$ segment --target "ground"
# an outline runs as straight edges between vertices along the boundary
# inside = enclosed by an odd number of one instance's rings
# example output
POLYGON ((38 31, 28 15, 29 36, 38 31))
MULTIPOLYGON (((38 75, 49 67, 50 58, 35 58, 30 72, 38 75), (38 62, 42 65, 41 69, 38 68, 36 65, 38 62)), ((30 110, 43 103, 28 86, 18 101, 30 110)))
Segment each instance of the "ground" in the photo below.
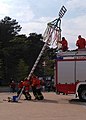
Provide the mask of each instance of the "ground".
POLYGON ((0 119, 3 120, 86 120, 86 104, 85 102, 81 103, 78 99, 75 99, 73 95, 58 95, 54 92, 44 92, 43 94, 45 98, 44 100, 40 101, 34 100, 34 97, 32 93, 29 93, 32 95, 32 99, 33 100, 29 101, 24 100, 24 96, 22 94, 22 96, 18 103, 5 101, 7 98, 7 97, 16 95, 16 93, 11 93, 7 92, 5 93, 0 93, 0 119))

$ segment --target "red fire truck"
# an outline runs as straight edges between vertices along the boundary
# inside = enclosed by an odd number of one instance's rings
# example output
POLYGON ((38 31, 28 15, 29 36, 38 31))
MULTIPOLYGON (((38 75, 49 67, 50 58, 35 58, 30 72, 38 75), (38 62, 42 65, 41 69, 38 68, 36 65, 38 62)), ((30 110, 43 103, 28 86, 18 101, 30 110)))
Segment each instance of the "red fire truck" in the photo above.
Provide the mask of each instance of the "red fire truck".
POLYGON ((86 51, 70 51, 68 52, 58 52, 57 55, 55 67, 55 79, 56 91, 57 93, 70 94, 75 94, 76 97, 80 97, 78 98, 82 101, 86 101, 86 51))

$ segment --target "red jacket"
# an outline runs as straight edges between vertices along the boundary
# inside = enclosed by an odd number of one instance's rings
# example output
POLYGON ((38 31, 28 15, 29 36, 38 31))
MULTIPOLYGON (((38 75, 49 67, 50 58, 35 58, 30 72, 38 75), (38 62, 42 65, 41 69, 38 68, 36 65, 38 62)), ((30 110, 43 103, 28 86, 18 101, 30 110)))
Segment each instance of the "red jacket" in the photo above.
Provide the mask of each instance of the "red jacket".
POLYGON ((68 43, 66 39, 63 40, 58 42, 62 44, 62 51, 64 51, 68 50, 68 43))
POLYGON ((40 88, 41 87, 41 83, 39 79, 36 77, 32 77, 31 82, 32 80, 32 86, 37 87, 35 88, 40 88))
POLYGON ((84 49, 86 44, 86 42, 84 38, 81 38, 77 40, 76 45, 77 47, 78 45, 78 49, 84 49))
POLYGON ((28 91, 30 90, 30 85, 29 80, 25 80, 23 83, 23 86, 25 86, 25 90, 28 91))
POLYGON ((19 82, 21 83, 18 83, 18 87, 19 89, 23 88, 23 81, 19 82))
POLYGON ((67 40, 63 40, 61 41, 62 47, 64 47, 68 48, 68 45, 67 40))

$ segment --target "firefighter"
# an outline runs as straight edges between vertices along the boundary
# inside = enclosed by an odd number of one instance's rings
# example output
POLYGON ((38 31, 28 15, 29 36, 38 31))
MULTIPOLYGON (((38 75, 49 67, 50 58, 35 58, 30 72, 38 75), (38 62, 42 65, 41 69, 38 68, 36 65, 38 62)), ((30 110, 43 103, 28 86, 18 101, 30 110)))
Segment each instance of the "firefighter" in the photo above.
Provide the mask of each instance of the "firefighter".
POLYGON ((9 91, 14 93, 16 90, 16 83, 12 80, 11 84, 10 82, 10 87, 11 91, 9 91))
POLYGON ((58 41, 60 44, 61 42, 62 47, 61 48, 62 51, 64 52, 68 50, 68 43, 66 39, 64 38, 66 37, 62 37, 62 41, 58 41))
POLYGON ((29 92, 30 88, 30 82, 26 77, 23 83, 24 88, 25 87, 24 91, 25 93, 26 100, 31 100, 31 96, 29 92))
POLYGON ((33 75, 31 78, 31 83, 33 94, 35 98, 36 101, 36 99, 39 100, 43 100, 44 98, 44 97, 41 92, 41 82, 38 78, 37 76, 33 75))
POLYGON ((79 49, 85 49, 86 43, 85 39, 80 36, 82 35, 79 35, 78 38, 77 42, 76 40, 76 45, 78 48, 79 49))
POLYGON ((22 80, 18 85, 18 90, 17 95, 18 97, 21 92, 21 90, 23 95, 24 93, 25 99, 26 100, 31 100, 31 96, 29 92, 30 86, 29 81, 27 79, 26 77, 23 82, 22 80), (22 90, 23 88, 24 86, 24 88, 23 92, 22 90))

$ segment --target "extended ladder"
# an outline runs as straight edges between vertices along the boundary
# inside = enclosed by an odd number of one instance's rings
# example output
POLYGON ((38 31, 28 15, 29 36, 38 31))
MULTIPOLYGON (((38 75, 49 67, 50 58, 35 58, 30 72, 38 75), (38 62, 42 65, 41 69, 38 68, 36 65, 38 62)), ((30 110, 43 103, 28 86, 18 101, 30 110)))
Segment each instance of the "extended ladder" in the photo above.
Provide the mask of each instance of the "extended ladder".
MULTIPOLYGON (((44 41, 45 41, 45 43, 36 61, 35 62, 35 63, 32 68, 30 73, 29 74, 27 78, 29 80, 35 69, 43 53, 47 46, 50 41, 51 38, 54 31, 58 31, 58 36, 62 36, 60 35, 61 33, 61 28, 60 27, 61 23, 61 19, 67 10, 63 5, 59 13, 59 18, 54 20, 54 21, 48 23, 47 26, 48 30, 47 28, 47 32, 44 33, 47 35, 47 36, 44 41), (61 15, 61 13, 62 13, 62 14, 61 15)), ((24 89, 24 87, 23 87, 20 94, 19 95, 17 99, 17 102, 19 100, 22 94, 22 92, 24 89)), ((46 30, 45 29, 45 31, 46 31, 46 30)), ((59 40, 59 37, 58 38, 59 40)))

